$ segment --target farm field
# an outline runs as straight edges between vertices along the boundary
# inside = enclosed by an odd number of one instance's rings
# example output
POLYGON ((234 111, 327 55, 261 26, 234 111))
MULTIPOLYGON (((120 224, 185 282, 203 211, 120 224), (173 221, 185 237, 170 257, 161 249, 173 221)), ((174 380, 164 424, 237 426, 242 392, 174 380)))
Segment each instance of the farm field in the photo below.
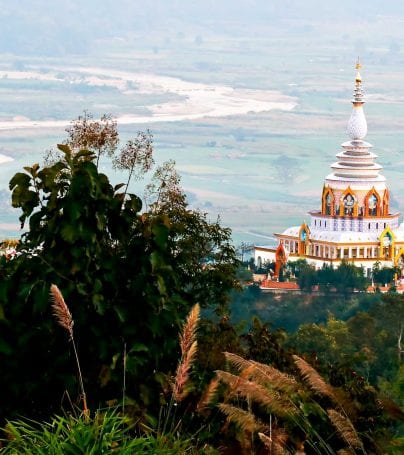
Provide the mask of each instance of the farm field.
MULTIPOLYGON (((1 199, 0 236, 19 236, 18 214, 9 206, 8 182, 12 175, 26 165, 42 161, 44 152, 63 140, 67 123, 87 109, 97 117, 108 112, 117 118, 123 140, 134 137, 137 131, 148 128, 154 133, 156 162, 175 159, 191 204, 232 228, 235 242, 271 243, 273 233, 305 220, 307 211, 318 207, 322 185, 341 143, 346 140, 345 126, 350 114, 356 52, 344 37, 323 39, 323 26, 318 24, 303 37, 297 32, 275 38, 243 36, 232 38, 212 34, 198 40, 191 36, 176 34, 167 41, 155 36, 146 47, 134 40, 100 41, 91 55, 62 58, 43 58, 6 55, 0 61, 0 155, 0 192, 1 199)), ((400 177, 404 165, 402 120, 404 112, 404 92, 401 84, 404 60, 400 52, 393 52, 387 47, 377 47, 372 35, 363 56, 364 66, 362 73, 368 102, 365 107, 369 129, 368 139, 373 145, 392 190, 395 209, 404 210, 404 181, 400 177)), ((102 165, 117 183, 121 178, 106 160, 102 165)), ((385 25, 381 19, 372 26, 375 32, 385 25)), ((140 193, 144 183, 140 182, 134 189, 140 193)))

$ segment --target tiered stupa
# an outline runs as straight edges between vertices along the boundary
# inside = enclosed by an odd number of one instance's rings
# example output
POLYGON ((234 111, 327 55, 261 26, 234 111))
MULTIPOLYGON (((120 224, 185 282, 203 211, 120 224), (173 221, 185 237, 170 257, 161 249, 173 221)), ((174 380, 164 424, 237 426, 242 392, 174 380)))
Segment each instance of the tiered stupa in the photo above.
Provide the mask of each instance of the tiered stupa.
POLYGON ((363 267, 368 276, 374 264, 379 261, 382 266, 404 265, 404 227, 399 225, 399 213, 391 213, 389 203, 389 193, 385 177, 380 174, 382 167, 374 161, 378 156, 371 152, 372 145, 364 140, 367 133, 367 124, 363 109, 364 101, 360 71, 361 66, 358 60, 356 67, 355 87, 352 100, 353 108, 347 129, 350 140, 342 144, 342 151, 336 155, 337 161, 331 165, 332 173, 326 176, 321 198, 321 210, 310 212, 310 225, 305 224, 289 228, 281 234, 275 234, 279 241, 278 248, 255 247, 255 259, 257 264, 275 260, 278 268, 284 261, 304 258, 319 267, 326 263, 333 263, 337 266, 343 259, 363 267))

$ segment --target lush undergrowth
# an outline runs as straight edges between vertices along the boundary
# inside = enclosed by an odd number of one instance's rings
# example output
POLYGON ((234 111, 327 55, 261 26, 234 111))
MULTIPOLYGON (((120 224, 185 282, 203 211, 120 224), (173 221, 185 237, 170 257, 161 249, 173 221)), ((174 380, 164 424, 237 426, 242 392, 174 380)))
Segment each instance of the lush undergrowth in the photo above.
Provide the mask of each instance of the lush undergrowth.
POLYGON ((118 453, 123 455, 144 454, 176 455, 181 454, 200 454, 213 455, 217 452, 213 448, 205 447, 198 448, 194 438, 182 439, 173 433, 161 434, 145 433, 141 436, 133 432, 133 420, 124 416, 117 411, 108 410, 103 412, 98 410, 94 416, 81 415, 76 417, 72 415, 54 417, 48 422, 37 422, 24 419, 8 422, 5 431, 5 447, 0 453, 7 455, 19 455, 23 454, 42 455, 71 455, 86 454, 90 455, 118 453))

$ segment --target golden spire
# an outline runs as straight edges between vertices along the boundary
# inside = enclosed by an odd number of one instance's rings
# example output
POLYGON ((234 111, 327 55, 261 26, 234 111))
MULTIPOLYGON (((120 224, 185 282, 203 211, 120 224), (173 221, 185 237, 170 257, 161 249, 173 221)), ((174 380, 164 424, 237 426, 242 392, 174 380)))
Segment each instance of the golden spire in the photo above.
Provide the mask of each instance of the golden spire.
POLYGON ((362 79, 359 71, 362 67, 358 56, 357 62, 355 66, 355 68, 357 71, 356 75, 355 80, 356 85, 360 85, 362 83, 362 79))

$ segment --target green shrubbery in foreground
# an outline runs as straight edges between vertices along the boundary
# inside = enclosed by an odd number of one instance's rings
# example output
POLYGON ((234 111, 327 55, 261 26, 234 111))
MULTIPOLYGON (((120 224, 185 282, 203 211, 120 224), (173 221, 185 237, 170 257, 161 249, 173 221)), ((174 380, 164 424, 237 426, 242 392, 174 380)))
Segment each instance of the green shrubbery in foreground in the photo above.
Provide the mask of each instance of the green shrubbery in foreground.
POLYGON ((221 227, 218 222, 210 222, 204 214, 189 208, 172 163, 158 167, 147 188, 147 207, 142 211, 142 200, 130 191, 130 178, 141 177, 152 165, 152 137, 145 133, 124 145, 116 160, 117 165, 127 171, 126 184, 112 186, 107 176, 98 170, 99 155, 115 151, 115 125, 107 118, 97 126, 86 116, 72 126, 68 143, 59 146, 59 154, 43 167, 36 164, 15 175, 10 182, 13 206, 22 210, 21 223, 29 226, 23 235, 14 259, 9 261, 4 257, 0 261, 0 365, 7 365, 0 376, 0 419, 17 415, 48 416, 57 411, 66 392, 76 397, 76 382, 73 368, 74 358, 66 347, 65 335, 54 325, 49 300, 49 289, 52 282, 61 289, 74 317, 78 351, 84 368, 83 379, 87 388, 92 390, 89 406, 95 408, 108 402, 121 400, 123 376, 125 371, 127 401, 132 400, 132 413, 142 415, 145 408, 157 409, 160 401, 157 389, 165 386, 167 375, 175 369, 178 353, 176 338, 182 321, 192 305, 198 302, 203 307, 210 306, 218 311, 226 305, 228 290, 235 285, 236 256, 230 240, 230 231, 221 227))

